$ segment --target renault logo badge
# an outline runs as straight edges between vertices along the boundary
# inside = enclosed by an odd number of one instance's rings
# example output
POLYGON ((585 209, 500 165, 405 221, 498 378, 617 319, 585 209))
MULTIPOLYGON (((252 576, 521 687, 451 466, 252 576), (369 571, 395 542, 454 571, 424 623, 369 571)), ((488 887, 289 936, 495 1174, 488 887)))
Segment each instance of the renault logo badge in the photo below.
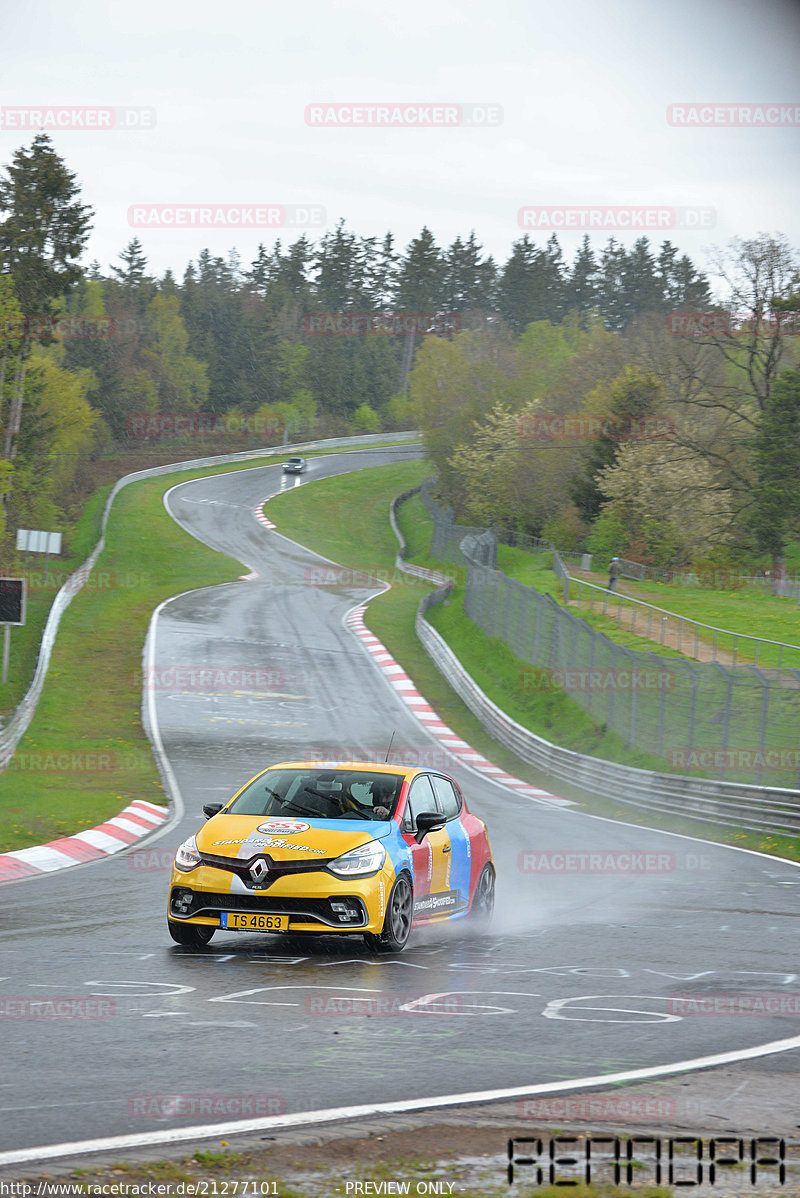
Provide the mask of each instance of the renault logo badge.
POLYGON ((258 858, 253 863, 249 871, 252 880, 256 883, 261 883, 269 871, 269 867, 266 861, 262 858, 258 858))

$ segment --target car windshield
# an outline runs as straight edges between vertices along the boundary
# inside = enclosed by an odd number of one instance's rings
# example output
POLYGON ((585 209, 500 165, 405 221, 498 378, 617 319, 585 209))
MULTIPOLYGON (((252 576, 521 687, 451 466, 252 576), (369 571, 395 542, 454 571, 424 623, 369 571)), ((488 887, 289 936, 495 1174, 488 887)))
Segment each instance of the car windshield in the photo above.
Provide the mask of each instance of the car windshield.
POLYGON ((252 782, 227 809, 228 813, 272 817, 306 817, 330 820, 388 820, 393 815, 402 783, 402 775, 348 769, 294 768, 267 771, 252 782))

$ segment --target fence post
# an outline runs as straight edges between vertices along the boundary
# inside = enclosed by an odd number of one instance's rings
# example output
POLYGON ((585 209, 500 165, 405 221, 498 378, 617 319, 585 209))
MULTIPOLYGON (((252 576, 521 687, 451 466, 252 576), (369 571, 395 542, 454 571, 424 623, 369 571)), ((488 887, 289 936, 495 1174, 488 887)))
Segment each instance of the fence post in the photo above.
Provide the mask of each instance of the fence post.
POLYGON ((629 746, 633 748, 637 747, 636 730, 636 725, 638 706, 638 670, 633 652, 623 650, 630 659, 632 663, 630 671, 631 675, 631 702, 629 732, 629 746))
POLYGON ((723 779, 727 768, 727 752, 729 736, 732 691, 734 683, 734 677, 723 664, 715 663, 717 668, 724 677, 726 686, 724 703, 722 710, 722 737, 721 750, 722 756, 721 775, 723 779))
POLYGON ((696 667, 692 666, 688 661, 684 660, 682 664, 688 670, 691 680, 691 694, 688 724, 688 738, 689 742, 688 747, 690 753, 694 747, 695 731, 695 720, 698 688, 696 667))
POLYGON ((528 598, 528 593, 517 580, 513 580, 515 589, 519 600, 519 615, 517 629, 517 656, 522 660, 524 656, 524 643, 525 617, 528 598))
POLYGON ((665 675, 670 677, 669 667, 665 659, 660 658, 659 697, 658 731, 657 736, 657 750, 660 757, 664 758, 664 724, 666 697, 665 675))
MULTIPOLYGON (((589 662, 588 667, 590 680, 594 662, 595 647, 597 640, 597 636, 591 628, 589 630, 589 662)), ((587 690, 587 698, 586 707, 587 713, 591 714, 593 698, 591 684, 587 690)))
POLYGON ((752 667, 762 687, 759 729, 759 742, 756 784, 760 785, 762 781, 767 722, 768 721, 769 703, 770 698, 768 680, 757 666, 752 667))
POLYGON ((539 649, 541 625, 542 614, 542 610, 546 596, 539 594, 536 618, 533 658, 533 664, 539 665, 539 649))

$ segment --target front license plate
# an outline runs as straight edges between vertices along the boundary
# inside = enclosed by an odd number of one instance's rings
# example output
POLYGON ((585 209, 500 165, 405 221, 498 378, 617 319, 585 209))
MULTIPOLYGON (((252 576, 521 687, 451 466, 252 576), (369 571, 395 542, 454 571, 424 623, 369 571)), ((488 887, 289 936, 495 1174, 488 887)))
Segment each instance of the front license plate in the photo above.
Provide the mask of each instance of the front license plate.
POLYGON ((271 932, 287 931, 289 926, 289 915, 274 915, 250 913, 222 912, 220 918, 220 927, 229 930, 241 930, 271 932))

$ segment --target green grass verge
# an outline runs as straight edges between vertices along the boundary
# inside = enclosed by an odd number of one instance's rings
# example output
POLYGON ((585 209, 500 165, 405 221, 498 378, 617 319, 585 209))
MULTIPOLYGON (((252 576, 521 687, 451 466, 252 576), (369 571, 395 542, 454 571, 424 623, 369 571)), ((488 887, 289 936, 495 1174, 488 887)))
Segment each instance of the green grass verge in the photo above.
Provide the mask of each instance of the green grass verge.
MULTIPOLYGON (((618 592, 677 615, 720 630, 715 638, 718 651, 736 652, 737 661, 767 667, 800 668, 800 607, 795 600, 775 596, 750 588, 728 591, 711 589, 707 587, 688 587, 651 582, 639 584, 625 578, 619 583, 618 592), (744 640, 734 640, 734 634, 781 642, 791 648, 762 644, 757 647, 744 640)), ((701 630, 698 635, 700 645, 714 646, 714 632, 701 630)), ((636 619, 641 629, 647 628, 647 613, 644 609, 636 619)), ((694 646, 694 631, 686 629, 686 645, 694 646)), ((574 582, 571 588, 571 597, 576 600, 581 592, 574 582)), ((616 621, 603 617, 615 629, 619 631, 616 621)), ((641 647, 645 638, 638 636, 637 641, 641 647)), ((598 578, 599 585, 605 585, 605 579, 598 578)), ((609 632, 609 636, 616 640, 618 636, 609 632)), ((659 646, 659 654, 665 651, 659 646)))
MULTIPOLYGON (((414 631, 414 619, 421 594, 419 581, 385 574, 391 570, 397 544, 388 524, 387 509, 392 496, 416 484, 425 474, 424 462, 367 470, 353 476, 323 480, 270 500, 269 514, 282 533, 351 569, 380 571, 398 585, 369 603, 366 625, 384 642, 443 720, 471 745, 509 772, 545 788, 553 782, 494 741, 445 681, 421 647, 414 631)), ((601 755, 645 768, 664 769, 662 758, 625 749, 620 739, 600 728, 563 694, 539 690, 526 694, 519 675, 532 667, 514 658, 503 644, 490 639, 460 611, 457 587, 455 600, 447 607, 433 608, 431 619, 447 638, 466 668, 498 705, 538 734, 561 746, 570 740, 578 751, 601 755)), ((595 814, 752 848, 800 860, 800 846, 796 838, 747 833, 695 820, 662 815, 592 795, 559 781, 558 794, 575 799, 595 814)), ((431 521, 417 496, 400 505, 397 520, 414 563, 457 573, 429 556, 431 521)))
MULTIPOLYGON (((621 593, 675 614, 725 631, 800 646, 800 605, 792 599, 777 597, 747 587, 730 591, 649 582, 640 584, 624 578, 618 588, 621 593)), ((550 568, 551 554, 538 555, 522 549, 499 545, 498 550, 498 566, 506 575, 549 595, 563 605, 563 588, 550 568)), ((601 613, 581 609, 580 616, 616 643, 629 648, 650 648, 646 637, 634 635, 617 624, 616 620, 601 613)), ((765 645, 758 649, 758 664, 800 668, 800 647, 794 652, 765 645)), ((752 664, 756 658, 755 648, 740 640, 737 644, 737 660, 752 664)), ((661 656, 689 656, 662 645, 654 638, 651 646, 661 656)), ((733 652, 734 636, 723 633, 717 637, 718 649, 733 652)), ((714 645, 713 632, 700 637, 700 644, 714 645)), ((571 600, 576 601, 580 592, 574 582, 571 588, 571 600)), ((638 622, 641 629, 646 629, 647 615, 643 612, 638 622)), ((687 631, 686 646, 693 646, 695 636, 687 631)), ((605 575, 594 578, 597 585, 605 586, 605 575)))

